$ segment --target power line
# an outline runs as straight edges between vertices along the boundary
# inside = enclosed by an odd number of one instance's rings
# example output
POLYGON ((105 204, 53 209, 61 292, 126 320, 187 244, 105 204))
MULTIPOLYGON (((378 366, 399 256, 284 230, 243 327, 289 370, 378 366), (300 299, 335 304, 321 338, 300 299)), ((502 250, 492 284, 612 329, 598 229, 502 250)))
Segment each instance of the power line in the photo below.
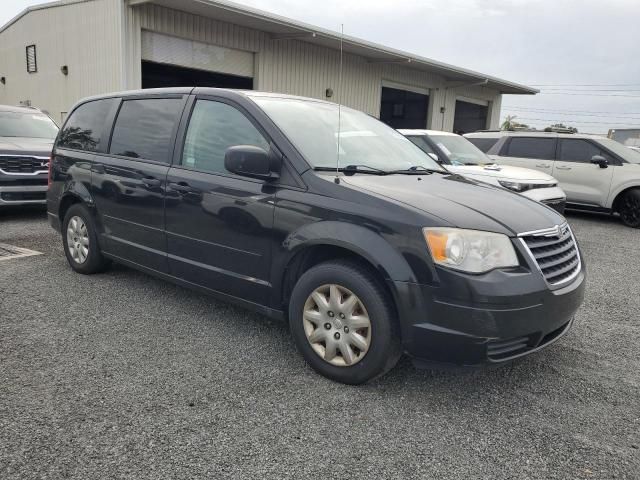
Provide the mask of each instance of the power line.
POLYGON ((630 84, 530 84, 528 85, 539 87, 598 87, 617 87, 636 86, 640 86, 640 84, 636 83, 635 84, 630 84))
POLYGON ((556 119, 543 118, 517 117, 515 117, 521 120, 535 121, 546 122, 565 122, 573 124, 583 124, 587 125, 591 124, 604 125, 612 125, 625 126, 634 128, 636 127, 640 127, 640 124, 636 125, 622 122, 610 122, 588 121, 575 121, 567 122, 567 119, 562 120, 555 118, 556 119))
POLYGON ((516 109, 521 110, 537 110, 555 113, 562 113, 567 112, 574 113, 605 114, 630 115, 640 115, 640 112, 621 112, 599 111, 573 110, 561 109, 563 110, 545 109, 540 109, 535 107, 531 107, 515 105, 503 105, 502 108, 516 109))
POLYGON ((565 88, 547 88, 542 90, 542 92, 556 91, 575 92, 634 92, 640 92, 640 89, 593 89, 589 88, 589 89, 565 88))
POLYGON ((571 95, 580 96, 586 96, 609 97, 619 97, 636 98, 640 98, 640 95, 613 94, 586 93, 574 93, 552 92, 546 92, 542 91, 537 95, 562 95, 573 96, 571 95))
POLYGON ((640 117, 627 117, 615 115, 585 114, 581 114, 573 112, 565 112, 546 110, 529 109, 507 108, 502 107, 504 109, 514 111, 521 111, 527 113, 551 113, 557 115, 568 116, 587 117, 610 118, 615 118, 627 120, 640 120, 640 117))

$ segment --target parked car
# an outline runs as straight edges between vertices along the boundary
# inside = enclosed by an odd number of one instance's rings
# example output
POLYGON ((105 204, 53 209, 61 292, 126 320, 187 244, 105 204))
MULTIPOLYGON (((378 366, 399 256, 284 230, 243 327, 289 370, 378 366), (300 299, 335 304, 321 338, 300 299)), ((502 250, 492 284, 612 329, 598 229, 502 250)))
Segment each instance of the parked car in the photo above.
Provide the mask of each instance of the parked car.
POLYGON ((58 132, 58 127, 45 113, 33 108, 0 105, 0 207, 33 204, 46 204, 46 199, 48 166, 53 142, 58 132))
POLYGON ((499 165, 462 136, 448 132, 425 130, 398 130, 422 150, 443 165, 450 171, 475 180, 481 181, 508 189, 551 207, 560 213, 564 213, 566 198, 565 194, 558 186, 558 181, 551 176, 532 169, 509 166, 499 165))
POLYGON ((320 373, 339 382, 358 384, 388 372, 404 351, 419 365, 432 362, 474 365, 504 362, 544 348, 567 332, 584 295, 585 264, 570 228, 559 213, 514 193, 450 173, 396 131, 364 113, 343 107, 339 121, 337 104, 285 95, 203 88, 176 88, 115 94, 83 100, 71 112, 54 146, 48 204, 49 223, 60 232, 68 263, 77 273, 90 274, 102 271, 113 261, 288 321, 296 345, 309 364, 320 373), (114 197, 104 191, 102 177, 92 173, 105 170, 112 177, 132 178, 125 171, 136 172, 138 195, 114 197))
POLYGON ((640 228, 640 154, 611 139, 592 135, 537 132, 482 132, 464 135, 471 141, 477 138, 491 138, 497 140, 487 153, 492 158, 500 163, 536 169, 553 175, 559 182, 567 197, 567 208, 608 213, 618 213, 625 224, 631 227, 640 228))

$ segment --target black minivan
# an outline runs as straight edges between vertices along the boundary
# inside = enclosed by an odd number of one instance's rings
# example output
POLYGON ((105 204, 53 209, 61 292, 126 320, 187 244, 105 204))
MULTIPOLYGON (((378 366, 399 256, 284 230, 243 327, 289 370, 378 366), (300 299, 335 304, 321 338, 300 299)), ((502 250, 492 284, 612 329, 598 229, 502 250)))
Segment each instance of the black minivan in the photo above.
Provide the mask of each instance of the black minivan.
POLYGON ((570 328, 575 313, 583 300, 585 281, 584 262, 571 229, 560 214, 525 197, 451 174, 399 133, 366 114, 328 102, 285 95, 204 88, 179 88, 118 93, 86 99, 74 107, 56 141, 51 162, 48 213, 51 225, 61 233, 67 260, 75 271, 85 274, 101 272, 112 260, 287 321, 298 349, 316 371, 338 382, 359 384, 386 373, 404 352, 418 365, 448 364, 471 366, 504 362, 538 350, 554 342, 570 328))

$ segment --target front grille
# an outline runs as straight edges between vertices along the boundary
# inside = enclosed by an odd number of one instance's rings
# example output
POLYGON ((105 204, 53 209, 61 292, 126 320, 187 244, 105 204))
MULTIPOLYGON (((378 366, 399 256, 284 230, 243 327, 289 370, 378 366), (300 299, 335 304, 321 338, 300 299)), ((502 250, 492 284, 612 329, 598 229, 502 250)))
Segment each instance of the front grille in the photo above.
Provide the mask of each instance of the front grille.
POLYGON ((551 285, 561 284, 575 277, 581 269, 581 263, 575 241, 568 224, 547 230, 525 234, 521 237, 533 257, 537 263, 546 281, 551 285))
POLYGON ((47 171, 48 167, 48 159, 44 159, 40 158, 23 156, 0 156, 0 170, 6 173, 20 174, 23 173, 33 173, 39 171, 47 171))
POLYGON ((46 192, 0 192, 0 200, 8 202, 33 201, 40 201, 44 202, 46 199, 46 192))
POLYGON ((548 200, 542 201, 542 203, 557 211, 563 215, 566 208, 566 201, 563 199, 551 199, 553 200, 548 200))
POLYGON ((487 343, 487 356, 490 361, 496 362, 500 362, 543 348, 557 339, 565 333, 571 325, 571 320, 551 332, 544 334, 540 332, 533 333, 527 336, 505 339, 493 340, 487 343))
POLYGON ((502 360, 525 352, 531 348, 530 341, 530 337, 526 336, 515 338, 506 340, 492 341, 487 345, 487 355, 492 360, 502 360))

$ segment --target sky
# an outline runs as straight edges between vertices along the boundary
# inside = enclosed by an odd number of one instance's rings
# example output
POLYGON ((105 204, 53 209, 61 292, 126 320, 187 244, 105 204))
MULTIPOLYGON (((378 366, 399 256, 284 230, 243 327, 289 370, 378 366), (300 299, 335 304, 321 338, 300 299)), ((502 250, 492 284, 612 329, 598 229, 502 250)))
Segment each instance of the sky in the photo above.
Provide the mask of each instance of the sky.
MULTIPOLYGON (((609 128, 640 127, 640 0, 322 0, 235 0, 240 3, 332 30, 338 30, 343 23, 345 34, 512 81, 539 88, 541 93, 534 96, 504 95, 502 117, 516 114, 516 121, 540 128, 559 122, 576 127, 582 132, 606 133, 609 128)), ((46 2, 35 0, 1 0, 0 5, 0 24, 4 24, 27 6, 46 2)))

